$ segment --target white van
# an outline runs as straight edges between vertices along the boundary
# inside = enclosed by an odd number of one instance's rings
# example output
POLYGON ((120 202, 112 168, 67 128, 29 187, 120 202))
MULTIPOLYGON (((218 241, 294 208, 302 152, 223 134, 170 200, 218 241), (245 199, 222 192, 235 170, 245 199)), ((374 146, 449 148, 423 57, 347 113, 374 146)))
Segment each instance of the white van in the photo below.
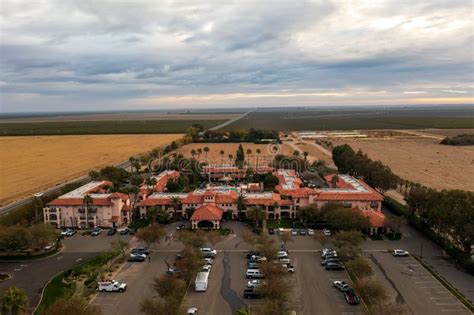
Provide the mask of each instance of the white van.
POLYGON ((264 278, 264 276, 262 272, 258 269, 248 269, 246 272, 246 277, 249 279, 260 279, 264 278))
POLYGON ((126 289, 127 285, 124 283, 119 283, 118 281, 112 280, 110 281, 104 281, 98 282, 98 288, 97 290, 101 292, 124 292, 126 289))
POLYGON ((199 272, 196 277, 195 284, 195 291, 200 292, 206 291, 207 289, 208 284, 209 272, 199 272))

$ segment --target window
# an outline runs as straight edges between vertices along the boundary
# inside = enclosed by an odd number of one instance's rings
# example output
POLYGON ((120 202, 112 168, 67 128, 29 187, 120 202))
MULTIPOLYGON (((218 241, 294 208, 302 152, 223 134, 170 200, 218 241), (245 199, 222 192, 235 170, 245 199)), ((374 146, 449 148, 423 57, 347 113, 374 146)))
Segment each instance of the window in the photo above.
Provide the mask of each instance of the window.
POLYGON ((344 201, 343 204, 344 207, 347 208, 352 208, 352 203, 347 201, 344 201))
POLYGON ((55 214, 50 214, 49 216, 49 220, 52 221, 56 221, 57 219, 57 215, 55 214))
POLYGON ((379 203, 376 201, 372 201, 370 204, 371 207, 373 208, 377 208, 379 203))

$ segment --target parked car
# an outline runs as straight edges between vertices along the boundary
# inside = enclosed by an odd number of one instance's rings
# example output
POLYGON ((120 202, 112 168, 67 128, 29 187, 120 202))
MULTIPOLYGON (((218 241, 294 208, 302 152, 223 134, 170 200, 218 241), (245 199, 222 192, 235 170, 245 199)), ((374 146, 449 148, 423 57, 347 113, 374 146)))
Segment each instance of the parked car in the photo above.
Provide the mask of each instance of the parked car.
POLYGON ((253 255, 250 259, 257 262, 262 262, 267 260, 268 259, 264 256, 257 255, 253 255))
POLYGON ((329 263, 340 263, 339 258, 335 257, 331 257, 327 258, 321 260, 321 265, 324 266, 328 264, 329 263))
POLYGON ((147 247, 138 247, 133 249, 132 248, 131 253, 136 254, 140 254, 149 255, 150 253, 150 252, 147 247))
POLYGON ((250 269, 257 269, 259 268, 259 264, 256 262, 248 262, 247 264, 247 268, 250 269))
POLYGON ((176 275, 180 272, 179 271, 175 266, 170 266, 166 272, 166 274, 171 275, 176 275))
POLYGON ((203 261, 205 264, 213 265, 213 259, 211 258, 204 258, 203 261))
POLYGON ((180 230, 185 229, 185 225, 186 224, 183 223, 179 224, 176 228, 176 230, 180 230))
POLYGON ((360 298, 355 292, 353 289, 350 289, 346 291, 345 290, 344 294, 346 302, 351 305, 358 305, 360 302, 360 298))
POLYGON ((116 234, 117 230, 114 228, 112 228, 108 230, 107 235, 112 236, 116 234))
POLYGON ((337 280, 333 282, 333 286, 339 290, 343 292, 348 291, 350 289, 351 289, 349 285, 345 281, 337 280))
POLYGON ((255 288, 259 286, 263 283, 262 280, 256 279, 252 280, 249 280, 247 284, 247 287, 250 288, 255 288))
POLYGON ((299 231, 299 235, 304 235, 302 236, 306 235, 306 229, 300 229, 299 231))
POLYGON ((279 263, 282 264, 288 264, 290 263, 290 259, 288 258, 279 258, 279 263))
POLYGON ((119 234, 122 235, 126 235, 130 233, 130 230, 127 228, 121 228, 123 229, 118 229, 119 234))
POLYGON ((201 271, 204 272, 211 272, 212 267, 211 265, 207 265, 207 264, 203 266, 201 271))
POLYGON ((246 277, 249 279, 263 279, 265 277, 263 273, 258 269, 247 269, 246 273, 246 277))
POLYGON ((337 252, 334 250, 328 250, 324 251, 323 249, 323 252, 321 254, 321 258, 324 258, 328 256, 332 256, 337 257, 337 252))
POLYGON ((186 314, 189 315, 198 315, 198 308, 194 307, 190 307, 192 308, 188 308, 186 314))
POLYGON ((395 249, 394 251, 393 249, 392 255, 395 257, 404 257, 409 256, 409 252, 401 249, 395 249))
POLYGON ((128 260, 130 262, 141 262, 145 261, 146 257, 145 255, 139 254, 130 254, 128 260))
POLYGON ((92 229, 91 236, 97 236, 101 234, 102 233, 102 229, 101 228, 97 228, 93 230, 92 229))
POLYGON ((246 254, 246 258, 249 259, 253 256, 259 256, 260 254, 260 252, 252 250, 248 251, 246 254))
POLYGON ((69 229, 69 228, 61 232, 61 235, 64 236, 71 237, 77 233, 77 231, 73 229, 69 229))
POLYGON ((269 234, 272 235, 274 234, 274 229, 273 228, 269 228, 268 231, 269 234))
POLYGON ((331 231, 328 229, 323 229, 322 232, 324 236, 331 236, 331 231))
POLYGON ((98 282, 98 286, 97 290, 101 292, 124 292, 126 289, 127 285, 124 283, 119 283, 118 281, 112 280, 110 281, 104 281, 98 282))
POLYGON ((288 272, 290 273, 294 273, 295 271, 295 269, 293 265, 289 264, 287 264, 286 267, 288 272))
POLYGON ((286 258, 288 257, 288 253, 285 251, 279 251, 277 254, 277 258, 286 258))
POLYGON ((294 236, 298 235, 298 230, 296 229, 292 229, 291 232, 292 235, 294 236))
POLYGON ((328 262, 325 267, 325 269, 329 271, 334 270, 343 270, 345 269, 343 265, 339 262, 328 262))
POLYGON ((200 248, 201 252, 205 258, 213 258, 217 255, 217 251, 213 249, 209 248, 200 248))
POLYGON ((247 299, 261 299, 262 297, 262 295, 253 288, 245 288, 244 291, 244 298, 247 299))
POLYGON ((309 236, 313 236, 315 233, 313 229, 308 229, 307 232, 309 236))

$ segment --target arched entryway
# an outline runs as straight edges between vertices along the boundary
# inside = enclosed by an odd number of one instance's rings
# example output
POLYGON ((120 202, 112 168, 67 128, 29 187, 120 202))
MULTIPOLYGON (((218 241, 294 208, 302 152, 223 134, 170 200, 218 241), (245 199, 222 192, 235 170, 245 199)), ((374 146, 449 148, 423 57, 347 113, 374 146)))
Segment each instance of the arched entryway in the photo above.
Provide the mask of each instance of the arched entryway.
POLYGON ((199 221, 197 225, 198 225, 198 228, 207 229, 213 229, 214 227, 214 223, 210 221, 206 220, 202 220, 204 221, 199 221))

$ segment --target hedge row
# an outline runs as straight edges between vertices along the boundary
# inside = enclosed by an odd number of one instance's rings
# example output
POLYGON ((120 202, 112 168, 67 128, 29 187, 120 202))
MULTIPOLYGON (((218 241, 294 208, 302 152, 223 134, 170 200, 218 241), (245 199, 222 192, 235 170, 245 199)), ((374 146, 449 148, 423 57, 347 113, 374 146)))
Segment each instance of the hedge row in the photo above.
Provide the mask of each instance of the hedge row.
POLYGON ((466 257, 463 251, 456 246, 448 239, 437 233, 429 227, 418 217, 414 215, 411 215, 410 210, 408 207, 401 204, 395 200, 386 196, 382 204, 393 213, 399 216, 407 218, 409 224, 439 246, 445 250, 447 254, 455 260, 457 264, 463 268, 468 274, 474 275, 474 263, 470 257, 466 257))

